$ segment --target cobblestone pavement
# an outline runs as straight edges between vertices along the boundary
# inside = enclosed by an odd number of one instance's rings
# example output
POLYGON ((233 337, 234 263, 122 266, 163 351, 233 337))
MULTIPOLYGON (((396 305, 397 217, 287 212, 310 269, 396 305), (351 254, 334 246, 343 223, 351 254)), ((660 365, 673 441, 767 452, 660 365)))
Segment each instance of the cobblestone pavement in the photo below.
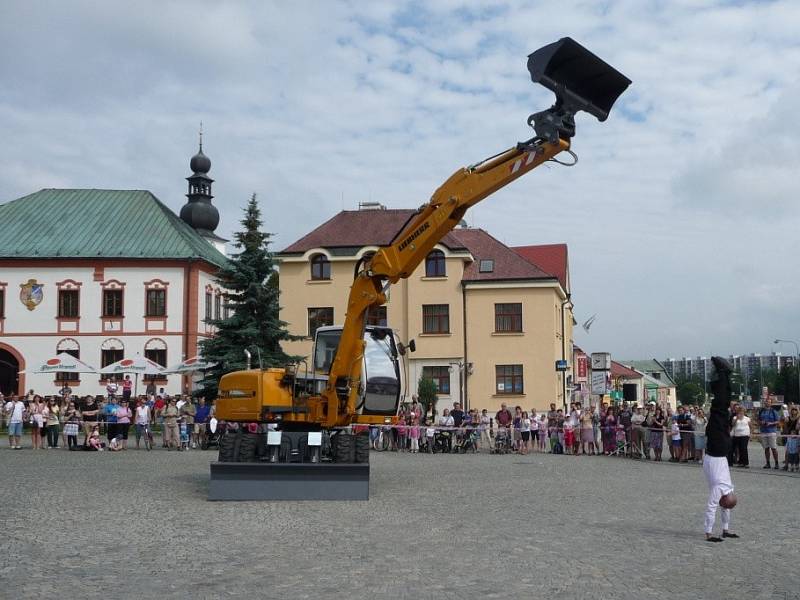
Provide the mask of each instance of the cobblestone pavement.
POLYGON ((752 469, 732 473, 741 504, 734 512, 733 527, 743 538, 713 545, 702 541, 702 511, 707 492, 700 467, 602 457, 374 454, 370 502, 212 503, 206 501, 210 451, 97 453, 56 451, 0 450, 0 524, 0 598, 39 597, 56 593, 85 598, 214 598, 250 595, 261 598, 498 598, 744 598, 800 598, 794 567, 798 554, 798 531, 792 515, 798 506, 799 476, 761 470, 757 458, 752 469))

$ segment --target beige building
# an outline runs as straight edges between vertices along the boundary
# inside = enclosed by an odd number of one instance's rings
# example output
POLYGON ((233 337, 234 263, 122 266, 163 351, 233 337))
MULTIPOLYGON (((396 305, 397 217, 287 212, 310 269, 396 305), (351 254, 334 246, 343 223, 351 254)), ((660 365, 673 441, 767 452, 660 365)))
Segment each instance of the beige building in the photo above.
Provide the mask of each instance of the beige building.
MULTIPOLYGON (((423 374, 432 377, 438 386, 440 408, 461 400, 469 407, 495 411, 503 404, 541 409, 555 401, 561 407, 570 371, 556 372, 556 361, 572 357, 572 318, 566 245, 509 248, 481 229, 460 228, 449 233, 423 261, 413 275, 391 287, 387 304, 369 318, 371 323, 392 326, 404 341, 416 339, 416 351, 406 360, 407 401, 423 374), (532 261, 538 256, 548 269, 532 261)), ((320 326, 342 323, 357 260, 391 241, 415 213, 411 210, 371 209, 341 212, 278 254, 280 263, 281 315, 292 334, 304 336, 304 340, 285 344, 287 353, 310 356, 315 329, 320 326)))

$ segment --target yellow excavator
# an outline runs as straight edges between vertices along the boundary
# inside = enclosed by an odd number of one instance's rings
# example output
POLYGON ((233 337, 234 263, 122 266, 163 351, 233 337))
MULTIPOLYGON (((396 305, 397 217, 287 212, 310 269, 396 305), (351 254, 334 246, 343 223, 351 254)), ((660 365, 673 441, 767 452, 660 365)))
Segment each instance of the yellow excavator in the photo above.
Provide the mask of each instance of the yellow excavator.
POLYGON ((234 426, 221 440, 219 461, 211 466, 210 499, 267 499, 364 498, 364 477, 368 488, 369 436, 354 426, 393 423, 398 412, 403 384, 401 363, 406 352, 415 350, 413 340, 404 345, 391 328, 365 325, 368 311, 385 303, 390 285, 410 276, 431 250, 450 231, 458 225, 469 208, 544 163, 573 164, 578 160, 570 148, 575 131, 575 114, 582 110, 604 122, 613 105, 631 81, 571 38, 563 38, 530 54, 527 65, 532 80, 555 93, 556 103, 548 109, 527 118, 535 136, 489 158, 456 171, 415 214, 389 245, 357 262, 343 326, 318 329, 310 364, 292 364, 284 368, 252 369, 226 374, 220 380, 215 416, 234 426), (572 156, 568 163, 555 159, 562 152, 572 156))

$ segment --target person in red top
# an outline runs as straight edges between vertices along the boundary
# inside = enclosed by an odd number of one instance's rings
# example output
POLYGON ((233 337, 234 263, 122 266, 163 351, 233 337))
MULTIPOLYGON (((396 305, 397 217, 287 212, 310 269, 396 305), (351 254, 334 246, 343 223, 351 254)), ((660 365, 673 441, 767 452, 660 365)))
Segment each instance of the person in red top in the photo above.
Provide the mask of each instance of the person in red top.
POLYGON ((495 420, 499 427, 503 427, 504 428, 509 427, 512 422, 513 418, 512 414, 508 409, 506 404, 502 402, 501 409, 495 414, 495 420))
MULTIPOLYGON (((163 422, 163 411, 166 405, 165 400, 165 396, 163 393, 159 393, 156 397, 155 401, 153 405, 153 413, 152 413, 155 418, 155 420, 159 425, 163 434, 164 429, 163 422)), ((166 442, 165 439, 162 443, 164 448, 166 446, 166 442)))
POLYGON ((131 395, 132 393, 133 383, 131 380, 129 375, 125 375, 125 377, 122 383, 123 387, 123 398, 126 402, 130 402, 131 395))

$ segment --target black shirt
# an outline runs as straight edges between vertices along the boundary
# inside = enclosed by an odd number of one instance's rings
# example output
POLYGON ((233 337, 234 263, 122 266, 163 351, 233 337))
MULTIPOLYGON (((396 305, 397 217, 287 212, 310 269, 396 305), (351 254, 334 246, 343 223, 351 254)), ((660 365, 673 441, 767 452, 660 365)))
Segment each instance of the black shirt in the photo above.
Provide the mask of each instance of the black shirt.
POLYGON ((83 404, 82 412, 84 421, 94 422, 97 421, 97 416, 96 411, 100 410, 96 402, 87 402, 83 404), (95 412, 95 414, 89 415, 86 414, 87 410, 89 412, 95 412))
POLYGON ((678 425, 681 432, 693 432, 693 425, 691 419, 691 415, 687 413, 681 414, 683 415, 678 415, 677 420, 678 425))
POLYGON ((726 457, 731 449, 730 426, 730 412, 731 392, 729 378, 723 374, 715 381, 711 382, 711 387, 714 395, 706 429, 706 454, 715 457, 726 457))
POLYGON ((453 419, 455 427, 460 427, 464 419, 464 412, 459 409, 455 409, 450 412, 450 415, 453 419))

